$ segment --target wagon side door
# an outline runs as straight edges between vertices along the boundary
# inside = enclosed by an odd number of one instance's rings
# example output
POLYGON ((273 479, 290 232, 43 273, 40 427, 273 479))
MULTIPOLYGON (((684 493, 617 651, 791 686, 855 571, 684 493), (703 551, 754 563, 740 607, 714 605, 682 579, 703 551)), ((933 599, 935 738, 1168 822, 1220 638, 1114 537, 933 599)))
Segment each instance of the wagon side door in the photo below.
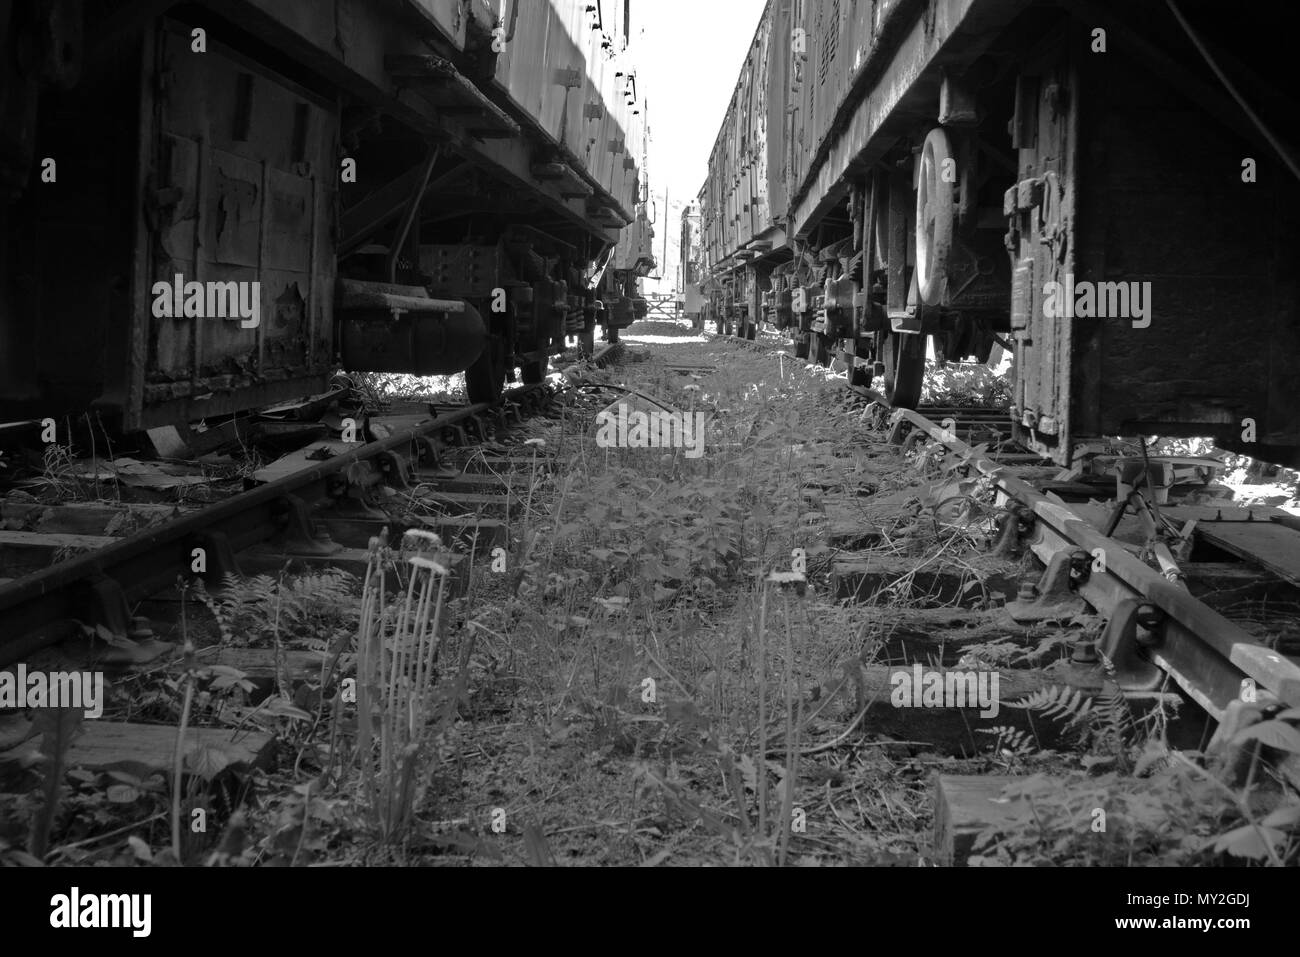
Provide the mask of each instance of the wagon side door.
POLYGON ((337 179, 337 106, 250 59, 214 45, 203 55, 193 53, 188 25, 168 19, 157 30, 155 70, 143 83, 154 126, 141 131, 153 167, 141 222, 141 259, 148 268, 136 281, 138 340, 125 427, 135 429, 230 412, 320 390, 333 360, 334 208, 337 179), (250 318, 234 314, 235 296, 258 307, 250 318), (158 290, 169 284, 185 292, 183 297, 158 290))
POLYGON ((1017 183, 1004 196, 1004 211, 1009 221, 1008 247, 1012 252, 1013 277, 1011 323, 1016 346, 1013 411, 1026 439, 1037 451, 1066 465, 1070 454, 1071 354, 1074 332, 1071 315, 1061 308, 1075 272, 1075 194, 1077 167, 1077 115, 1080 92, 1063 29, 1055 42, 1045 44, 1043 55, 1027 64, 1019 76, 1011 132, 1018 163, 1017 183))

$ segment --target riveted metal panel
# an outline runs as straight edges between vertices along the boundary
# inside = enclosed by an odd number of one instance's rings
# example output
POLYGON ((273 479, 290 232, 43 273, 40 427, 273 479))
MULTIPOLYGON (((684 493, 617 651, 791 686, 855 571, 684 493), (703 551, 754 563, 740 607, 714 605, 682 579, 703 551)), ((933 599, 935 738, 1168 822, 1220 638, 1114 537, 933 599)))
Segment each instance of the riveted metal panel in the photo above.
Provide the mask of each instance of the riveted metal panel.
POLYGON ((153 201, 161 208, 142 222, 148 260, 133 301, 144 354, 134 357, 140 400, 124 410, 127 427, 134 428, 248 408, 249 404, 294 397, 325 382, 332 356, 332 288, 335 268, 332 228, 337 122, 336 109, 238 52, 210 42, 206 53, 191 51, 189 28, 166 20, 160 28, 152 85, 143 92, 155 102, 156 128, 142 146, 158 173, 153 201), (204 315, 155 315, 156 283, 175 285, 177 275, 183 283, 204 283, 204 315), (255 315, 207 315, 214 305, 255 305, 255 315), (234 283, 241 301, 209 290, 216 283, 234 283))
POLYGON ((629 169, 623 160, 640 158, 642 116, 634 115, 627 101, 635 66, 627 51, 622 49, 622 4, 605 4, 603 30, 592 29, 596 21, 580 0, 553 0, 517 3, 508 7, 496 0, 500 43, 496 61, 495 82, 519 108, 532 117, 546 137, 569 153, 566 157, 630 212, 635 204, 636 165, 629 169))

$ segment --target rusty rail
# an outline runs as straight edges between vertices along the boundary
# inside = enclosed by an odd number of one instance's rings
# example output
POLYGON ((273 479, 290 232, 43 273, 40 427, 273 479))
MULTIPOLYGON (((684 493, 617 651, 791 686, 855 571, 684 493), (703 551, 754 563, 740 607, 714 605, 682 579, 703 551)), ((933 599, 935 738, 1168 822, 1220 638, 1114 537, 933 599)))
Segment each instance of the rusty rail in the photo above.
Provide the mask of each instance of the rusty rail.
MULTIPOLYGON (((916 410, 892 409, 892 423, 906 422, 922 430, 965 459, 970 467, 989 478, 1003 495, 1022 504, 1035 518, 1028 546, 1046 566, 1060 553, 1083 549, 1092 560, 1098 551, 1104 556, 1105 572, 1076 583, 1077 594, 1109 621, 1100 648, 1115 663, 1121 685, 1129 691, 1155 691, 1168 676, 1217 721, 1221 721, 1230 701, 1240 700, 1244 681, 1251 680, 1263 699, 1270 695, 1292 707, 1300 706, 1300 665, 1256 641, 1250 634, 1133 556, 1118 542, 1095 529, 1065 503, 1047 496, 1008 472, 1009 466, 975 454, 972 447, 916 410)), ((852 385, 845 378, 841 384, 861 397, 889 409, 885 397, 871 389, 852 385)), ((768 352, 771 342, 727 336, 714 337, 768 352)))
MULTIPOLYGON (((194 547, 232 553, 271 539, 291 528, 303 509, 328 498, 347 483, 346 472, 351 467, 409 447, 442 430, 493 412, 495 407, 480 402, 437 415, 426 422, 214 504, 162 526, 145 531, 0 586, 0 667, 20 661, 35 651, 62 638, 67 630, 58 626, 70 620, 109 622, 110 630, 126 635, 125 606, 163 590, 192 569, 194 547)), ((503 395, 503 404, 531 405, 547 389, 543 384, 515 388, 503 395)), ((619 346, 611 343, 597 350, 591 359, 599 365, 609 360, 619 346)))
POLYGON ((1216 720, 1221 720, 1229 702, 1240 697, 1244 679, 1291 706, 1300 706, 1300 665, 1258 643, 1248 633, 1134 557, 1122 545, 1093 528, 1063 502, 1055 501, 1008 472, 1006 467, 979 455, 966 443, 914 410, 900 409, 893 412, 893 422, 904 420, 923 430, 966 461, 969 466, 989 478, 1004 495, 1028 508, 1036 519, 1028 543, 1038 558, 1048 565, 1059 552, 1083 549, 1091 557, 1104 556, 1104 574, 1094 574, 1077 584, 1077 593, 1109 620, 1101 649, 1116 663, 1124 688, 1134 690, 1155 690, 1167 674, 1216 720))

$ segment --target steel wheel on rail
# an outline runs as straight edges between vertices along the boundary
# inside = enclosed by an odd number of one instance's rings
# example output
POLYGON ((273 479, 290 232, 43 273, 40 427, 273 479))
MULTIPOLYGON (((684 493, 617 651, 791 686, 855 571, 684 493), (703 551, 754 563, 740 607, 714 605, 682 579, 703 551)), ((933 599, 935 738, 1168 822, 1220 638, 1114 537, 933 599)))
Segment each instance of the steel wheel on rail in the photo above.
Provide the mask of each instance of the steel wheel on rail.
POLYGON ((827 367, 831 360, 831 340, 822 333, 814 331, 810 333, 810 356, 813 362, 823 367, 827 367))
POLYGON ((890 405, 896 408, 915 408, 919 402, 924 378, 926 349, 926 336, 919 334, 890 333, 882 333, 883 341, 880 351, 881 360, 884 367, 884 393, 890 405))
POLYGON ((527 385, 535 385, 544 382, 549 370, 549 360, 539 360, 521 365, 520 370, 522 382, 527 385))
POLYGON ((937 127, 926 136, 921 154, 917 190, 916 223, 916 276, 920 298, 927 305, 938 305, 945 293, 947 268, 952 244, 955 215, 955 182, 945 181, 945 174, 955 170, 950 142, 946 131, 937 127))
POLYGON ((497 336, 490 336, 482 353, 465 372, 467 395, 470 403, 493 403, 501 396, 506 370, 506 353, 504 340, 497 336))

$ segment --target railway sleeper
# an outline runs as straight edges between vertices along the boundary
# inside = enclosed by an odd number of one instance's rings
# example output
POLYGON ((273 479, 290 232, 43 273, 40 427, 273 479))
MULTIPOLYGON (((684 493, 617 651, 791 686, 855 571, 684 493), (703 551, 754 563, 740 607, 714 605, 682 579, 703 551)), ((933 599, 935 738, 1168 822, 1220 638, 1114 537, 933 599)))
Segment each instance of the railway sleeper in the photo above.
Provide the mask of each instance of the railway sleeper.
POLYGON ((530 472, 535 469, 544 472, 552 471, 555 467, 554 458, 540 454, 534 458, 520 455, 497 456, 483 455, 473 457, 465 462, 463 468, 465 473, 487 474, 513 472, 530 472))
MULTIPOLYGON (((66 751, 65 760, 69 769, 79 768, 91 771, 122 771, 144 780, 155 774, 171 775, 175 761, 176 729, 169 725, 85 720, 66 751)), ((186 745, 195 749, 211 749, 222 753, 232 771, 269 767, 276 751, 276 738, 270 734, 242 729, 189 727, 186 731, 186 745)), ((0 790, 15 794, 37 786, 40 777, 30 772, 19 772, 20 768, 31 769, 38 763, 42 736, 38 735, 0 755, 0 790)))
MULTIPOLYGON (((1034 810, 1026 799, 1005 797, 1006 788, 1025 781, 1026 777, 1014 775, 956 775, 936 774, 932 784, 934 819, 932 852, 936 863, 943 866, 965 866, 973 855, 976 838, 987 829, 1018 829, 1034 821, 1034 810)), ((1243 786, 1261 751, 1270 750, 1255 742, 1246 748, 1220 744, 1254 718, 1237 702, 1207 748, 1213 762, 1229 774, 1226 784, 1234 788, 1243 786)), ((1198 708, 1182 707, 1167 727, 1168 744, 1175 749, 1197 752, 1203 748, 1214 721, 1198 708)), ((1126 699, 1139 714, 1182 701, 1177 695, 1157 693, 1140 694, 1128 693, 1126 699)), ((1274 751, 1271 755, 1283 776, 1294 784, 1300 781, 1300 763, 1294 760, 1296 756, 1274 751)))
POLYGON ((993 669, 937 668, 917 663, 910 665, 869 665, 861 668, 857 679, 855 712, 866 710, 860 727, 872 735, 904 741, 923 741, 926 752, 965 757, 987 752, 997 739, 979 730, 1010 726, 1037 737, 1043 748, 1061 746, 1067 739, 1060 724, 1035 718, 1026 708, 1009 708, 1008 704, 1064 684, 1058 674, 1046 669, 993 669))
POLYGON ((518 473, 495 474, 489 473, 447 473, 422 471, 415 472, 413 477, 418 482, 431 483, 441 492, 489 494, 500 492, 509 492, 528 488, 529 476, 518 473))
POLYGON ((519 495, 513 493, 504 495, 443 492, 439 490, 426 491, 422 498, 423 503, 442 512, 455 515, 464 515, 485 513, 496 517, 515 518, 521 511, 524 501, 519 495))
MULTIPOLYGON (((211 646, 198 651, 196 656, 199 668, 223 667, 238 670, 252 686, 247 699, 250 705, 256 706, 276 692, 281 685, 285 685, 299 707, 318 705, 322 693, 329 690, 321 686, 332 658, 330 654, 314 651, 266 648, 243 648, 211 646)), ((188 666, 178 655, 166 668, 170 674, 180 677, 188 666)), ((204 687, 215 677, 200 682, 204 687)))
POLYGON ((371 538, 378 536, 385 529, 398 533, 397 540, 409 529, 436 532, 446 545, 457 544, 464 551, 487 557, 496 546, 507 546, 509 542, 509 525, 504 520, 469 516, 450 516, 442 515, 422 521, 408 519, 387 521, 348 519, 326 517, 323 521, 335 539, 349 548, 365 548, 371 538))
MULTIPOLYGON (((340 547, 339 551, 329 555, 295 554, 267 545, 258 545, 240 553, 240 564, 248 573, 276 576, 285 571, 298 574, 330 568, 343 571, 364 580, 370 557, 368 549, 340 547)), ((438 559, 448 567, 450 575, 448 593, 452 597, 462 597, 468 590, 470 575, 467 556, 456 553, 443 553, 438 559)), ((400 584, 395 574, 385 583, 392 589, 400 584)))
POLYGON ((1015 579, 1003 572, 985 572, 978 576, 972 575, 969 569, 946 563, 918 569, 916 561, 889 556, 873 556, 864 561, 840 561, 833 564, 831 574, 833 594, 836 600, 856 602, 922 601, 935 605, 968 607, 976 603, 994 599, 999 592, 1006 597, 1015 592, 1015 579))

